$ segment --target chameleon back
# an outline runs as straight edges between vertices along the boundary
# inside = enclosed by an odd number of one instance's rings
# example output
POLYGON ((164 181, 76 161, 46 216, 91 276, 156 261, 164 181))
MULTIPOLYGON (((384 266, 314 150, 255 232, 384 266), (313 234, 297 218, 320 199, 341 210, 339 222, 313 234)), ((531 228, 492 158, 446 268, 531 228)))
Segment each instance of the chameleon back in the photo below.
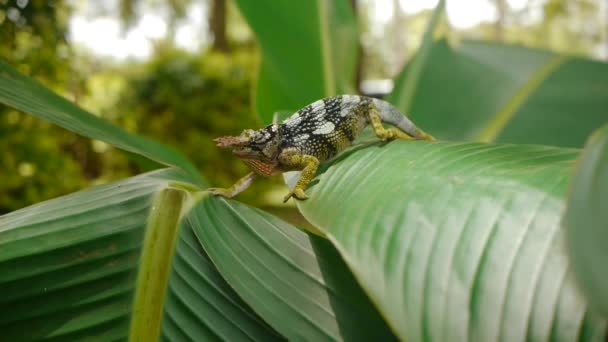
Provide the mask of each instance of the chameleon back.
POLYGON ((353 95, 342 95, 319 100, 303 108, 282 123, 279 128, 281 139, 280 149, 294 148, 303 154, 315 156, 320 161, 324 161, 333 157, 350 145, 360 132, 368 123, 367 115, 371 104, 370 98, 353 95))

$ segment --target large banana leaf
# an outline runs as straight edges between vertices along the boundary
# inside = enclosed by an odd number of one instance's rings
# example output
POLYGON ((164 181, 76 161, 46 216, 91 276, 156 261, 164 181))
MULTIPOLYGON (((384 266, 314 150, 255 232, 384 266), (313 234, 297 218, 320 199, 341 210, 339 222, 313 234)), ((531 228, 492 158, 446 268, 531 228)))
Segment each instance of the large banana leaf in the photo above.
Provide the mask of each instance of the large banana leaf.
POLYGON ((170 189, 190 177, 172 170, 164 170, 93 188, 23 209, 0 217, 0 303, 2 340, 14 341, 47 339, 60 341, 93 338, 100 340, 123 340, 130 334, 141 339, 146 336, 142 329, 157 333, 160 327, 158 321, 141 322, 142 313, 161 315, 164 306, 163 336, 173 340, 182 336, 207 337, 245 337, 256 340, 267 340, 279 337, 249 309, 221 277, 202 252, 189 226, 181 228, 174 258, 163 251, 173 246, 171 233, 176 234, 176 219, 180 213, 182 191, 170 189), (146 238, 147 252, 142 250, 142 241, 151 231, 166 239, 154 246, 146 238), (144 304, 135 299, 143 294, 153 294, 156 287, 158 297, 144 304), (136 277, 138 266, 154 261, 153 265, 139 267, 139 273, 148 268, 149 280, 136 277), (169 280, 167 300, 163 292, 169 280), (170 266, 171 272, 159 270, 165 266, 170 266), (167 202, 165 198, 173 199, 173 203, 167 202))
POLYGON ((0 102, 6 105, 49 121, 78 134, 103 141, 123 150, 138 154, 165 165, 178 167, 186 171, 199 186, 205 183, 196 168, 179 152, 156 141, 129 133, 101 118, 87 112, 33 80, 21 74, 8 64, 0 59, 0 102))
MULTIPOLYGON (((575 57, 557 55, 547 51, 475 41, 466 41, 454 47, 450 46, 445 39, 433 44, 416 87, 411 108, 405 108, 401 101, 409 92, 406 82, 398 82, 390 99, 404 110, 409 109, 408 114, 419 125, 440 139, 453 140, 542 144, 569 147, 580 147, 591 132, 608 121, 608 64, 575 57)), ((416 68, 408 65, 398 79, 408 79, 416 68)))
POLYGON ((579 161, 576 173, 571 184, 567 210, 563 221, 567 234, 569 253, 576 276, 588 296, 589 300, 604 316, 608 316, 608 274, 605 269, 608 262, 608 249, 606 248, 608 240, 608 126, 604 126, 591 137, 579 161))
POLYGON ((283 111, 294 111, 320 98, 341 93, 351 93, 355 90, 354 86, 358 36, 357 24, 348 0, 321 0, 301 1, 279 0, 237 0, 236 4, 254 32, 261 48, 262 56, 256 87, 255 108, 264 123, 270 123, 274 112, 283 111))
POLYGON ((173 170, 162 170, 62 197, 0 217, 0 311, 7 313, 0 320, 3 338, 13 341, 38 339, 77 340, 92 338, 106 340, 156 340, 159 336, 164 340, 275 340, 284 339, 275 330, 290 338, 341 339, 378 338, 386 340, 396 339, 330 243, 317 237, 311 237, 270 215, 234 202, 204 197, 178 228, 180 215, 189 211, 187 175, 173 170), (203 250, 202 243, 222 271, 220 275, 203 250), (259 318, 249 305, 264 318, 259 318))
POLYGON ((205 196, 194 208, 188 216, 188 222, 193 228, 201 243, 224 277, 264 320, 290 340, 370 340, 387 341, 395 338, 354 278, 333 246, 326 240, 306 234, 274 216, 236 202, 205 196))
POLYGON ((433 340, 445 341, 546 340, 600 340, 604 338, 606 324, 591 313, 575 283, 564 248, 564 238, 559 225, 569 173, 578 150, 526 145, 502 145, 458 143, 394 142, 357 148, 339 159, 317 178, 319 183, 308 189, 309 200, 297 203, 306 218, 324 232, 335 245, 357 278, 399 337, 410 341, 433 340))

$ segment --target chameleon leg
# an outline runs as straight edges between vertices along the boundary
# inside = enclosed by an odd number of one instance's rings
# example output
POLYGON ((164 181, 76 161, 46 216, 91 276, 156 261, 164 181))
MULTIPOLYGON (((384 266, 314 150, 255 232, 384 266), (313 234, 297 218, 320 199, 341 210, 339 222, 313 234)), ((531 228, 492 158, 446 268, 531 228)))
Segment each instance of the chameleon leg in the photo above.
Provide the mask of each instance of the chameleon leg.
POLYGON ((304 191, 314 176, 320 163, 316 157, 309 155, 305 155, 291 154, 283 157, 282 163, 290 169, 298 170, 302 170, 301 174, 295 186, 284 198, 283 203, 287 202, 292 196, 300 200, 304 200, 308 198, 304 191))
POLYGON ((395 128, 390 128, 386 129, 382 124, 381 120, 374 108, 369 113, 369 118, 374 132, 379 139, 383 141, 392 140, 396 139, 396 138, 404 140, 415 140, 414 138, 403 132, 395 128))
POLYGON ((211 192, 212 194, 222 196, 227 198, 231 198, 235 196, 249 187, 249 186, 256 177, 256 172, 251 172, 240 179, 234 184, 229 188, 208 188, 207 190, 211 192))

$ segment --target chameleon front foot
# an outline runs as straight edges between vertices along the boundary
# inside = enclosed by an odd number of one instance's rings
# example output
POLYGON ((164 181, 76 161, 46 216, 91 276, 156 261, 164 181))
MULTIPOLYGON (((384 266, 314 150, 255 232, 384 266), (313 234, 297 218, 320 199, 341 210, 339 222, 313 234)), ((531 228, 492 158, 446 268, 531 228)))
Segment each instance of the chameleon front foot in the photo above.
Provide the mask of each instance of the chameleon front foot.
POLYGON ((256 172, 251 172, 239 180, 233 185, 229 188, 216 188, 214 187, 206 189, 214 195, 223 197, 227 198, 231 198, 235 196, 247 188, 256 177, 256 172))
POLYGON ((295 188, 291 191, 284 197, 283 202, 284 203, 285 203, 292 197, 293 197, 299 200, 304 200, 308 199, 308 197, 303 190, 304 189, 299 188, 295 188))

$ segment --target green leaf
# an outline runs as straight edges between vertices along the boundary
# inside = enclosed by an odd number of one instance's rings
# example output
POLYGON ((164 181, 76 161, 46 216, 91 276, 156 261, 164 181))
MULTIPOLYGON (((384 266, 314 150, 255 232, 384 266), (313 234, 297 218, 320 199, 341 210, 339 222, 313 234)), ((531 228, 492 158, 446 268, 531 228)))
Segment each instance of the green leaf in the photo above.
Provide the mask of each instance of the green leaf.
MULTIPOLYGON (((150 211, 155 198, 163 198, 162 194, 175 194, 176 189, 187 188, 182 181, 191 177, 184 173, 169 169, 150 173, 118 182, 96 187, 29 207, 0 217, 0 311, 11 315, 0 315, 0 327, 2 338, 11 341, 53 339, 62 341, 92 338, 99 340, 125 340, 129 335, 135 294, 152 285, 162 287, 167 279, 156 279, 154 284, 147 284, 145 279, 137 279, 138 265, 171 265, 171 274, 151 274, 152 278, 168 277, 168 292, 146 307, 157 314, 164 304, 163 336, 203 336, 200 332, 207 328, 208 336, 244 336, 257 340, 266 340, 278 336, 245 305, 219 275, 194 241, 191 228, 183 227, 180 231, 174 259, 170 254, 142 252, 142 241, 148 233, 163 233, 163 229, 174 227, 177 208, 164 205, 150 211), (158 211, 170 219, 160 225, 158 211), (146 258, 157 256, 155 260, 146 258)), ((158 321, 149 326, 152 331, 158 331, 158 321)), ((162 289, 151 293, 162 293, 162 289)))
POLYGON ((129 321, 129 311, 134 283, 131 278, 138 261, 141 243, 151 198, 167 184, 171 174, 163 172, 149 174, 86 190, 57 199, 41 203, 0 217, 0 306, 3 312, 12 312, 0 318, 0 328, 3 332, 3 338, 10 340, 25 340, 51 338, 76 340, 85 336, 94 336, 108 340, 126 337, 129 321))
POLYGON ((576 150, 539 146, 438 143, 394 141, 390 143, 357 148, 339 159, 318 177, 318 183, 306 191, 310 198, 297 204, 308 220, 327 234, 364 288, 401 339, 414 341, 429 340, 600 340, 604 337, 606 324, 588 311, 586 303, 574 282, 572 271, 568 264, 562 232, 559 228, 560 216, 564 208, 564 195, 576 150))
POLYGON ((161 335, 162 340, 168 341, 191 340, 201 340, 208 341, 212 340, 235 341, 245 340, 270 341, 283 339, 258 317, 221 276, 204 251, 198 241, 189 222, 183 221, 172 265, 172 273, 169 280, 167 296, 165 301, 161 335))
POLYGON ((608 276, 604 269, 608 262, 608 251, 606 247, 608 240, 608 212, 605 207, 608 202, 608 124, 591 136, 581 157, 570 187, 570 194, 563 224, 567 234, 568 250, 575 274, 587 296, 589 300, 604 316, 608 316, 608 276))
POLYGON ((357 24, 348 0, 313 0, 309 1, 269 0, 250 1, 246 0, 237 0, 236 4, 254 32, 262 51, 262 58, 256 88, 255 109, 265 123, 270 123, 274 112, 281 111, 294 111, 320 98, 343 93, 353 93, 354 87, 358 37, 357 24))
POLYGON ((187 172, 198 185, 205 184, 196 168, 179 152, 154 140, 129 133, 105 120, 87 112, 33 80, 21 74, 8 64, 0 59, 0 102, 6 105, 49 121, 78 134, 91 138, 100 140, 118 148, 140 155, 165 165, 178 167, 187 172))
MULTIPOLYGON (((416 124, 441 140, 453 140, 542 144, 569 147, 580 147, 591 132, 602 124, 608 122, 608 98, 605 94, 608 90, 608 64, 579 58, 562 56, 547 51, 475 41, 466 41, 455 47, 450 47, 444 39, 433 44, 417 87, 411 110, 408 114, 416 124)), ((394 103, 404 96, 402 88, 397 87, 391 97, 394 103)), ((407 67, 399 78, 407 77, 413 67, 407 67)))
POLYGON ((237 202, 205 196, 194 208, 188 217, 201 243, 221 273, 251 307, 272 326, 290 340, 375 340, 382 341, 395 339, 338 254, 328 241, 315 236, 310 236, 273 216, 237 202))

